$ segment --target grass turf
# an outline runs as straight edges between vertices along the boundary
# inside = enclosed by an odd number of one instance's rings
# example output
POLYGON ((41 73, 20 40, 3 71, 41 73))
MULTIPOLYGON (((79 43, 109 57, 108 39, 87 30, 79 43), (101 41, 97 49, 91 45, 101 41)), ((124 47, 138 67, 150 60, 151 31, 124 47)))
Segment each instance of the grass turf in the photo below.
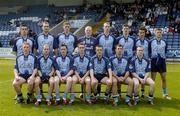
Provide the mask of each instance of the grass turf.
MULTIPOLYGON (((172 100, 170 101, 163 99, 162 96, 161 81, 159 75, 157 76, 156 81, 156 86, 154 102, 154 106, 147 105, 146 98, 142 99, 140 103, 136 106, 131 107, 127 107, 124 102, 124 100, 120 102, 118 106, 117 107, 113 107, 111 106, 113 105, 109 104, 100 103, 89 106, 82 102, 78 100, 76 101, 74 105, 70 106, 65 106, 61 104, 57 106, 47 106, 44 104, 38 107, 34 106, 34 104, 28 104, 30 105, 22 104, 15 104, 15 102, 13 99, 15 95, 16 95, 12 86, 13 74, 13 65, 15 61, 13 60, 6 60, 0 59, 0 116, 54 116, 58 116, 63 115, 74 116, 79 115, 77 116, 83 115, 81 116, 88 115, 99 116, 103 115, 104 116, 125 115, 144 116, 161 116, 159 115, 167 116, 171 115, 176 116, 180 116, 180 91, 179 93, 180 85, 180 64, 168 64, 168 74, 167 72, 168 88, 169 94, 172 98, 172 100)), ((26 90, 26 86, 23 87, 24 97, 26 90)), ((148 89, 146 86, 146 97, 148 89)), ((127 88, 123 86, 123 91, 127 88)), ((123 94, 124 98, 125 94, 123 94)), ((78 96, 77 93, 76 96, 78 96)))

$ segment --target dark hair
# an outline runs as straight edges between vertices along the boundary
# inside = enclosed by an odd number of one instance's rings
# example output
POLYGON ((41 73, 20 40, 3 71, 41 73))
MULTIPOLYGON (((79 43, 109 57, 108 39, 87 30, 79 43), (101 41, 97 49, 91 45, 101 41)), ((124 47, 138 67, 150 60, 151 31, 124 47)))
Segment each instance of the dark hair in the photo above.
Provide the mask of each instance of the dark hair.
POLYGON ((147 29, 143 26, 139 28, 139 30, 143 30, 143 31, 147 32, 147 29))
POLYGON ((96 45, 96 48, 103 48, 103 46, 101 45, 96 45))
POLYGON ((63 44, 60 45, 60 49, 62 47, 66 47, 66 49, 68 49, 67 45, 63 43, 63 44))
POLYGON ((118 46, 119 47, 123 48, 123 45, 119 44, 118 43, 115 47, 115 50, 118 46))

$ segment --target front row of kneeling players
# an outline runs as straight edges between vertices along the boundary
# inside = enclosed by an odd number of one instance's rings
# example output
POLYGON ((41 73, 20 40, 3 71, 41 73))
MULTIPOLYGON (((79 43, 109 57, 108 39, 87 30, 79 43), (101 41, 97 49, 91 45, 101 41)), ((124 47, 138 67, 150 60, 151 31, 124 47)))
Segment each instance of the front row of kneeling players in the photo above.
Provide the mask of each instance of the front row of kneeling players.
POLYGON ((131 106, 131 98, 134 97, 134 106, 139 102, 138 93, 138 88, 139 84, 145 85, 149 85, 150 87, 148 99, 148 103, 153 104, 154 82, 148 75, 149 70, 150 72, 149 61, 143 58, 144 50, 141 46, 137 47, 136 51, 136 55, 130 60, 123 57, 123 46, 118 44, 115 48, 115 55, 109 59, 103 56, 103 48, 101 45, 97 45, 95 49, 96 55, 91 58, 85 55, 85 45, 81 43, 78 46, 79 54, 72 58, 72 57, 67 54, 67 45, 61 45, 60 48, 61 55, 60 55, 55 58, 49 57, 49 47, 46 43, 43 47, 43 56, 37 59, 34 55, 29 54, 29 44, 24 42, 23 47, 23 54, 17 57, 14 71, 15 77, 13 84, 14 88, 17 93, 17 102, 19 103, 23 102, 23 96, 21 90, 22 84, 27 82, 28 86, 28 90, 26 102, 28 103, 31 101, 31 97, 34 91, 36 92, 36 100, 35 105, 40 105, 42 97, 42 94, 40 90, 40 85, 43 83, 48 83, 48 93, 46 97, 46 101, 48 105, 51 105, 53 90, 55 93, 55 104, 58 104, 61 99, 59 91, 60 84, 65 83, 66 85, 65 91, 62 97, 64 103, 67 104, 67 103, 72 104, 75 99, 75 85, 78 83, 85 85, 86 96, 84 96, 88 104, 91 104, 91 95, 93 95, 96 100, 99 96, 100 92, 98 88, 100 83, 106 85, 105 97, 103 99, 108 100, 111 93, 113 100, 113 105, 116 106, 118 102, 118 97, 117 86, 123 84, 127 84, 128 86, 125 101, 128 106, 131 106), (67 97, 70 92, 70 102, 67 101, 67 97))

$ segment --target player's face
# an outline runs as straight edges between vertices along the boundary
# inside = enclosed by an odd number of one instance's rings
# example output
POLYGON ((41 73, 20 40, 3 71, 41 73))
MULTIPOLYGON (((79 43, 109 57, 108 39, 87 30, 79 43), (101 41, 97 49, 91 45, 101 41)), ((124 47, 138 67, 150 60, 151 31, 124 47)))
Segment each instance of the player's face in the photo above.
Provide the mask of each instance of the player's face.
POLYGON ((104 32, 109 32, 110 30, 110 24, 108 23, 104 23, 103 30, 104 28, 104 32))
POLYGON ((138 32, 140 38, 143 39, 144 39, 145 35, 145 31, 143 30, 139 30, 139 34, 138 32))
POLYGON ((64 32, 68 33, 69 31, 70 33, 70 25, 65 25, 63 26, 64 32))
POLYGON ((143 57, 144 51, 143 47, 138 47, 137 50, 137 56, 139 57, 143 57))
POLYGON ((123 48, 118 46, 117 46, 115 51, 117 55, 122 55, 123 51, 123 48))
POLYGON ((48 33, 49 31, 49 23, 43 23, 43 24, 42 28, 43 32, 48 33))
POLYGON ((29 45, 28 44, 24 44, 23 46, 23 50, 24 54, 28 54, 29 52, 29 45))
POLYGON ((43 51, 44 55, 49 55, 49 47, 48 46, 44 46, 43 51))
POLYGON ((157 30, 156 29, 155 34, 157 38, 161 38, 162 36, 162 31, 161 30, 157 30))
POLYGON ((87 27, 85 30, 86 37, 87 35, 88 37, 92 35, 92 28, 90 27, 87 27))
POLYGON ((85 49, 85 45, 79 45, 78 47, 79 53, 84 53, 85 49))
POLYGON ((125 27, 127 26, 123 27, 122 32, 123 30, 123 35, 129 35, 129 27, 125 27))
POLYGON ((103 48, 101 47, 96 47, 96 52, 97 56, 102 56, 103 52, 103 48))
POLYGON ((21 36, 27 36, 28 32, 28 28, 26 26, 22 26, 20 29, 20 32, 21 36))
POLYGON ((60 48, 61 52, 62 55, 66 55, 67 53, 67 48, 64 46, 63 46, 60 48))

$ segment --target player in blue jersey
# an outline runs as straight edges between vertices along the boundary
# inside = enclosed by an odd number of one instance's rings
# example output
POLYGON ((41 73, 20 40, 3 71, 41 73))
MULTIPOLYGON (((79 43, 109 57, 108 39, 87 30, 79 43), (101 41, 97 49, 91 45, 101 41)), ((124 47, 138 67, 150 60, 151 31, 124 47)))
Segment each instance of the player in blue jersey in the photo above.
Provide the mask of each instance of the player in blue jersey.
POLYGON ((135 42, 134 38, 132 38, 129 34, 129 26, 126 24, 124 24, 122 28, 123 33, 124 34, 116 39, 116 44, 121 44, 122 45, 124 49, 124 54, 123 52, 124 57, 128 58, 129 60, 133 57, 135 49, 135 42))
POLYGON ((98 41, 99 45, 102 45, 103 47, 103 54, 104 56, 109 58, 110 57, 114 54, 113 53, 114 49, 113 51, 115 43, 115 39, 110 33, 110 23, 109 22, 105 22, 103 26, 103 28, 104 32, 101 34, 97 36, 98 41))
POLYGON ((101 45, 97 45, 96 48, 96 55, 91 59, 90 68, 91 84, 92 90, 97 101, 98 97, 99 99, 100 91, 97 91, 97 88, 98 84, 102 84, 100 83, 107 85, 104 99, 107 100, 108 100, 109 96, 109 92, 110 92, 112 85, 112 80, 113 80, 111 68, 110 63, 108 59, 109 58, 104 57, 103 54, 103 46, 101 45))
POLYGON ((16 52, 16 56, 18 56, 24 53, 23 52, 22 46, 24 42, 25 42, 29 43, 30 47, 30 53, 33 53, 34 51, 34 46, 35 48, 34 43, 35 45, 34 40, 34 39, 28 36, 28 31, 29 29, 27 25, 23 24, 20 26, 20 36, 18 36, 15 40, 13 48, 13 51, 16 52))
MULTIPOLYGON (((125 101, 128 106, 132 106, 130 100, 132 96, 133 86, 133 81, 131 77, 130 79, 129 70, 129 63, 127 59, 123 57, 123 46, 119 44, 118 43, 115 47, 115 55, 110 58, 111 65, 112 69, 113 76, 117 81, 117 83, 121 85, 122 84, 126 84, 128 85, 127 92, 126 96, 125 101)), ((114 100, 113 105, 116 106, 118 101, 117 89, 117 85, 115 83, 115 87, 112 87, 112 91, 113 97, 114 100)))
POLYGON ((58 54, 58 45, 55 38, 54 37, 54 36, 49 33, 49 23, 46 21, 44 21, 42 25, 42 28, 43 32, 38 35, 36 39, 36 45, 35 43, 36 47, 35 45, 36 51, 38 53, 35 53, 39 56, 42 56, 43 54, 43 46, 46 44, 50 45, 49 46, 50 52, 50 56, 54 57, 53 56, 58 54))
MULTIPOLYGON (((35 84, 35 89, 37 93, 37 100, 35 104, 36 106, 40 105, 41 101, 41 96, 42 98, 41 94, 42 94, 40 91, 39 85, 44 83, 48 83, 49 87, 48 86, 49 90, 48 88, 48 94, 46 98, 47 105, 51 105, 52 95, 53 90, 54 86, 54 75, 53 77, 54 71, 54 62, 53 58, 49 56, 49 51, 50 53, 49 46, 50 45, 46 44, 43 47, 43 56, 39 57, 38 60, 38 76, 36 77, 35 84)), ((56 95, 56 100, 58 101, 60 100, 59 91, 56 95)))
POLYGON ((136 52, 136 57, 133 58, 130 63, 129 68, 131 73, 133 77, 134 85, 134 105, 137 105, 138 101, 139 103, 138 88, 139 84, 143 85, 147 85, 151 88, 149 90, 148 103, 152 105, 153 105, 153 97, 154 93, 155 85, 154 81, 149 77, 150 67, 149 60, 145 59, 143 56, 144 52, 144 48, 142 46, 138 46, 136 52))
POLYGON ((98 45, 98 40, 92 36, 92 27, 90 26, 86 26, 85 29, 85 36, 81 37, 78 39, 78 43, 84 43, 85 45, 85 54, 90 57, 94 56, 95 54, 95 46, 98 45))
POLYGON ((161 77, 162 82, 163 96, 166 99, 171 100, 171 97, 168 96, 167 88, 166 75, 166 59, 167 47, 167 43, 163 40, 162 35, 162 29, 158 28, 156 29, 155 30, 155 37, 150 43, 150 48, 151 64, 151 75, 153 80, 155 81, 156 76, 157 72, 159 72, 161 77))
POLYGON ((68 54, 71 55, 72 55, 77 43, 77 37, 71 33, 70 32, 70 23, 68 22, 64 22, 63 25, 64 32, 63 32, 59 34, 58 35, 57 39, 57 43, 60 47, 63 43, 64 44, 67 46, 68 50, 68 54))
POLYGON ((18 56, 16 59, 16 62, 14 70, 14 74, 15 78, 13 82, 13 86, 17 94, 17 103, 22 103, 23 101, 23 97, 22 93, 21 88, 22 85, 27 82, 28 86, 27 87, 28 89, 26 102, 27 104, 30 103, 33 90, 33 87, 35 79, 35 75, 37 72, 37 65, 36 67, 37 60, 35 56, 29 53, 30 51, 30 44, 26 42, 24 42, 22 46, 23 48, 23 54, 18 56))
MULTIPOLYGON (((138 37, 136 41, 136 46, 135 44, 136 47, 141 46, 143 46, 144 50, 144 58, 149 59, 149 42, 147 38, 145 38, 146 31, 147 31, 145 27, 141 27, 139 28, 138 37)), ((144 88, 142 84, 141 93, 141 97, 144 97, 144 88)))
POLYGON ((90 59, 89 57, 85 55, 85 44, 83 43, 79 43, 78 46, 79 53, 78 55, 74 57, 74 64, 73 64, 75 76, 74 74, 73 79, 72 87, 71 91, 73 89, 74 92, 75 86, 76 83, 80 83, 83 87, 84 84, 86 88, 86 94, 87 92, 86 98, 86 102, 89 104, 91 104, 90 95, 91 97, 91 82, 89 73, 89 69, 90 59))
POLYGON ((70 99, 69 104, 72 104, 74 102, 75 96, 74 92, 71 92, 71 89, 72 83, 73 67, 73 60, 70 55, 67 55, 67 49, 68 49, 66 45, 64 44, 63 43, 60 47, 61 52, 60 55, 55 58, 55 68, 57 77, 56 75, 55 79, 56 77, 56 84, 59 80, 59 83, 66 83, 66 88, 63 96, 63 100, 64 104, 67 104, 68 103, 67 98, 68 93, 70 92, 70 99))

